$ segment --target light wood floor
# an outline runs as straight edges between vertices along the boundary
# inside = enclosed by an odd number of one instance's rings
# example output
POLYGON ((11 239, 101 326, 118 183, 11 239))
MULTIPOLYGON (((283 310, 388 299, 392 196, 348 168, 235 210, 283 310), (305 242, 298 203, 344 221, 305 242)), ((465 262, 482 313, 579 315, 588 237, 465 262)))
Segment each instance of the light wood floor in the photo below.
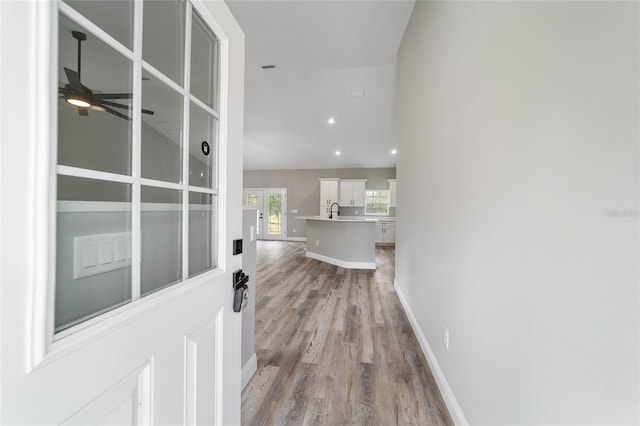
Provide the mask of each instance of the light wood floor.
POLYGON ((258 361, 258 370, 242 394, 242 425, 395 425, 448 425, 453 424, 435 384, 434 379, 393 287, 395 251, 392 247, 376 248, 378 270, 374 271, 345 269, 307 258, 304 254, 304 242, 258 241, 256 315, 256 350, 258 361))

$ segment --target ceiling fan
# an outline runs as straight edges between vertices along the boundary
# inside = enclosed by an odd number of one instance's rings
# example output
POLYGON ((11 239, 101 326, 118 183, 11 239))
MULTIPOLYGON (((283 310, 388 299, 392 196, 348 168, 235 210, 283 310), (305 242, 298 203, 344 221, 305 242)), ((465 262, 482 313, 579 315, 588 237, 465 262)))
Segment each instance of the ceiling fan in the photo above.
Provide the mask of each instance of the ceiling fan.
MULTIPOLYGON (((88 109, 92 109, 98 111, 105 111, 124 119, 131 120, 129 116, 113 109, 117 108, 130 110, 131 106, 109 101, 109 99, 132 99, 132 93, 94 93, 91 89, 81 84, 81 43, 88 38, 85 33, 78 31, 72 31, 72 36, 78 40, 78 59, 77 72, 65 67, 64 70, 69 83, 59 88, 59 93, 66 102, 78 108, 79 115, 88 116, 88 109)), ((153 115, 154 111, 142 109, 142 113, 153 115)))

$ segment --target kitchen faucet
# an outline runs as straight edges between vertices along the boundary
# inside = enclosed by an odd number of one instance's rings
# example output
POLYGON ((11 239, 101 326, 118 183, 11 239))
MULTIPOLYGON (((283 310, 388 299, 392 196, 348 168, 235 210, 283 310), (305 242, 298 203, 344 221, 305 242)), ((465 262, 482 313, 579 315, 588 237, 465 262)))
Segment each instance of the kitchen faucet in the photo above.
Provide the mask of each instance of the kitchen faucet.
POLYGON ((332 205, 331 203, 329 215, 329 219, 332 219, 333 213, 333 205, 337 205, 338 207, 337 214, 339 217, 340 213, 340 207, 338 203, 336 202, 335 201, 332 205))

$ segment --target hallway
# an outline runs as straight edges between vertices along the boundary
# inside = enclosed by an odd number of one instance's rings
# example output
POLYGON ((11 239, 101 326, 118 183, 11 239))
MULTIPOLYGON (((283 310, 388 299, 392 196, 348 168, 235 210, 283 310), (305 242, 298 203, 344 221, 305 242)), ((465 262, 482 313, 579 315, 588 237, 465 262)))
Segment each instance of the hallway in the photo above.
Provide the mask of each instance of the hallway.
POLYGON ((398 424, 447 425, 452 423, 419 345, 393 288, 395 253, 394 247, 376 247, 377 271, 349 270, 306 258, 304 254, 304 242, 259 241, 257 253, 256 338, 255 346, 258 360, 258 370, 242 394, 242 425, 304 424, 319 425, 385 425, 398 424))

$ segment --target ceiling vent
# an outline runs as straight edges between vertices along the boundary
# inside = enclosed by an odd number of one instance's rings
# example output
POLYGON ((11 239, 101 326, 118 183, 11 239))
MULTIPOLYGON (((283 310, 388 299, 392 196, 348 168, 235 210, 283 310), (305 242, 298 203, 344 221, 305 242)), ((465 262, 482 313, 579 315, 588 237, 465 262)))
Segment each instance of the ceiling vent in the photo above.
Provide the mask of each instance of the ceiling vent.
POLYGON ((351 97, 364 97, 365 95, 365 91, 363 90, 359 90, 361 91, 351 91, 351 97))

